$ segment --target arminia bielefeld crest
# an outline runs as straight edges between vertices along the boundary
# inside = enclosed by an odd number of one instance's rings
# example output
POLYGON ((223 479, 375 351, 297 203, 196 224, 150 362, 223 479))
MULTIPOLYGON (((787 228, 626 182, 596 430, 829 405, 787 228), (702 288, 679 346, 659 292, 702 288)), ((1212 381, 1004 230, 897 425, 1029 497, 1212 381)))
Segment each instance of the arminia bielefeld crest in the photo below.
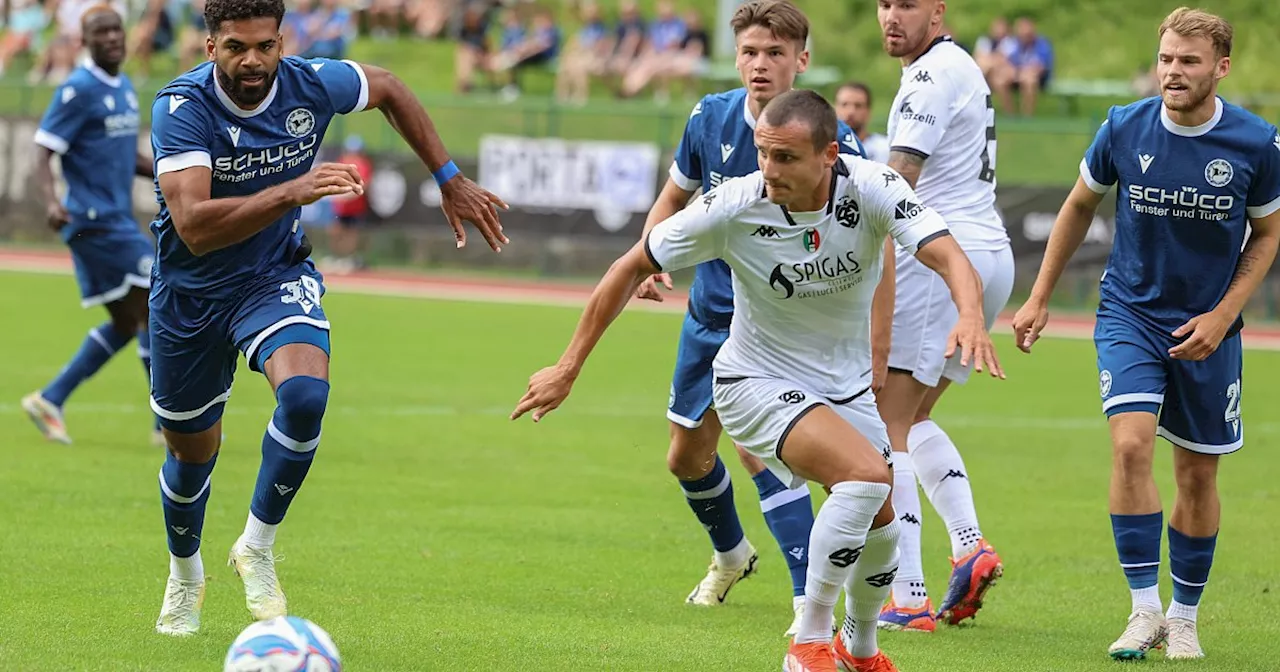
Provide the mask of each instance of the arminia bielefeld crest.
POLYGON ((819 233, 814 229, 807 229, 803 236, 803 244, 806 251, 813 252, 819 249, 821 239, 819 233))

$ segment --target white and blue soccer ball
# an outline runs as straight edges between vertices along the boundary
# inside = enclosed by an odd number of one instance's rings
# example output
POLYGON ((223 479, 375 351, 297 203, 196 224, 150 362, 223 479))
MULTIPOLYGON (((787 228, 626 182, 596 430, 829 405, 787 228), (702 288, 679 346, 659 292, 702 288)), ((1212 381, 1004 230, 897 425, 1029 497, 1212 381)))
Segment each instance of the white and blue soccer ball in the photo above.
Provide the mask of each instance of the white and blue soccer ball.
POLYGON ((309 620, 292 616, 285 616, 254 623, 243 630, 229 648, 224 665, 224 672, 341 672, 341 663, 338 651, 328 633, 309 620))

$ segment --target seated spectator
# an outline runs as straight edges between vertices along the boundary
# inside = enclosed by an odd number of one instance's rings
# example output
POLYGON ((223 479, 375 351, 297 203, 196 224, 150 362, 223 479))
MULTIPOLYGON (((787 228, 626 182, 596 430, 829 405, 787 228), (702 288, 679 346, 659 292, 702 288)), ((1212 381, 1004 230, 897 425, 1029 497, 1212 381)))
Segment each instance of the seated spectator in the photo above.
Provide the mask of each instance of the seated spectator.
POLYGON ((293 0, 285 15, 281 27, 281 31, 284 41, 285 52, 304 56, 310 50, 318 31, 320 20, 319 13, 314 4, 314 0, 293 0))
POLYGON ((685 36, 681 43, 679 52, 672 67, 671 76, 684 80, 684 92, 686 96, 697 92, 696 79, 707 73, 711 64, 709 60, 711 47, 710 35, 705 28, 700 15, 696 9, 687 10, 685 18, 686 30, 685 36))
POLYGON ((656 17, 649 27, 648 37, 638 57, 623 79, 620 93, 624 97, 631 97, 643 90, 652 80, 658 79, 658 86, 654 96, 662 103, 670 99, 669 84, 671 72, 680 53, 687 28, 684 22, 676 13, 674 5, 668 0, 661 0, 656 7, 656 17))
POLYGON ((581 7, 582 26, 562 55, 556 81, 556 96, 562 102, 583 105, 589 98, 590 78, 601 74, 613 49, 613 39, 603 19, 599 6, 593 2, 586 2, 581 7))
POLYGON ((457 91, 461 93, 470 92, 474 87, 474 78, 477 70, 488 71, 489 41, 487 34, 489 26, 487 9, 481 2, 471 2, 464 8, 455 55, 455 74, 457 91))
POLYGON ((321 7, 315 14, 314 32, 312 34, 312 43, 303 55, 309 58, 325 58, 340 59, 345 58, 350 43, 355 37, 355 25, 353 15, 341 0, 321 0, 321 7))
POLYGON ((404 15, 409 24, 413 26, 417 36, 429 39, 441 38, 445 35, 449 20, 457 8, 457 0, 415 0, 404 7, 404 15))
POLYGON ((131 56, 137 63, 140 78, 145 80, 150 74, 150 58, 153 53, 167 51, 176 44, 178 48, 178 62, 180 70, 185 71, 205 59, 205 38, 207 34, 203 18, 204 0, 149 0, 137 25, 130 36, 133 42, 131 56))
POLYGON ((558 53, 560 44, 560 33, 550 9, 539 9, 534 17, 532 29, 527 35, 520 29, 518 42, 513 31, 510 41, 504 29, 503 50, 493 59, 492 70, 504 79, 503 96, 508 99, 513 99, 519 96, 520 88, 517 76, 520 70, 529 66, 544 65, 554 61, 558 53))
POLYGON ((15 0, 9 9, 8 24, 4 23, 4 17, 0 14, 0 76, 2 76, 13 58, 24 53, 36 54, 42 45, 41 34, 47 24, 47 18, 42 7, 34 0, 15 0))
POLYGON ((994 72, 1008 67, 1008 56, 1016 47, 1016 41, 1010 34, 1007 20, 1003 17, 997 17, 992 20, 986 35, 981 36, 976 40, 973 55, 987 80, 991 82, 994 72))
MULTIPOLYGON (((408 4, 403 0, 371 0, 366 11, 366 18, 370 36, 379 41, 389 39, 400 32, 401 19, 418 11, 413 4, 408 4)), ((422 2, 436 2, 440 0, 418 0, 422 2)))
POLYGON ((606 73, 620 77, 631 70, 645 45, 646 35, 646 27, 644 21, 634 0, 621 0, 619 7, 619 20, 615 29, 614 50, 606 67, 606 73))
POLYGON ((1012 91, 1020 93, 1020 110, 1025 117, 1034 114, 1038 94, 1048 83, 1053 73, 1053 51, 1048 39, 1038 34, 1034 23, 1028 17, 1020 17, 1015 24, 1015 42, 1007 57, 1008 67, 998 69, 990 83, 1000 98, 1002 109, 1006 114, 1013 114, 1012 91))

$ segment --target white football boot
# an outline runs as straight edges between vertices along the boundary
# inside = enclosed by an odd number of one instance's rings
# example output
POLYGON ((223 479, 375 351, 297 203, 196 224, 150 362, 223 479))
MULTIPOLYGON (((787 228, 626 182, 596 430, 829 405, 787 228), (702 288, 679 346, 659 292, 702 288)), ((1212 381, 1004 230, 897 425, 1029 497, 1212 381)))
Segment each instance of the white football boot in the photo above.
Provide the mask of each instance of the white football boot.
POLYGON ((1116 660, 1144 659, 1147 651, 1158 646, 1165 640, 1168 633, 1165 616, 1157 610, 1139 609, 1130 614, 1125 632, 1108 648, 1109 655, 1116 660))
POLYGON ((275 569, 275 558, 271 548, 248 546, 242 539, 238 539, 231 549, 228 563, 243 581, 245 589, 247 607, 256 620, 264 620, 287 615, 286 598, 280 586, 275 569))
POLYGON ((1167 645, 1165 655, 1166 659, 1174 660, 1199 659, 1205 656, 1199 642, 1196 622, 1182 618, 1168 618, 1167 623, 1167 645))
POLYGON ((713 557, 706 576, 693 590, 687 597, 687 603, 703 606, 715 606, 724 602, 731 588, 740 581, 747 578, 755 573, 758 560, 756 549, 747 542, 749 553, 745 562, 741 566, 721 568, 713 557))
POLYGON ((155 625, 156 631, 161 634, 182 637, 193 635, 199 631, 201 611, 205 593, 205 583, 201 581, 187 581, 170 576, 167 581, 162 609, 155 625))
POLYGON ((44 399, 39 392, 34 392, 22 398, 21 406, 31 420, 47 440, 64 444, 71 444, 72 440, 67 433, 62 413, 59 407, 44 399))

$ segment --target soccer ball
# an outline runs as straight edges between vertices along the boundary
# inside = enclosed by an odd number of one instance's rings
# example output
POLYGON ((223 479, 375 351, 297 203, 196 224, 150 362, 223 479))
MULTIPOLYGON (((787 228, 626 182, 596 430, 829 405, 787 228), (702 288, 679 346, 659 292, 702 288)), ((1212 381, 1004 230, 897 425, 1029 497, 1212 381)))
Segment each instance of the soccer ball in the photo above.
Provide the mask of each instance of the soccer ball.
POLYGON ((309 620, 292 616, 284 616, 254 623, 243 630, 229 648, 224 665, 224 672, 341 672, 341 663, 337 649, 328 633, 309 620))

